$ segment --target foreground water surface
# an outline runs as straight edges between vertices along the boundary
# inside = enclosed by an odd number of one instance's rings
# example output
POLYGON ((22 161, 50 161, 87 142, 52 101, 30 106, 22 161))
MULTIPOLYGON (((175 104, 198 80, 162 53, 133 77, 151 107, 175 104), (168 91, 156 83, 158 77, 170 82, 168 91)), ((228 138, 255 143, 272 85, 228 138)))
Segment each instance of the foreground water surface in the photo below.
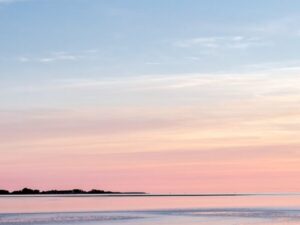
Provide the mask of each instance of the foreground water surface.
POLYGON ((112 224, 117 225, 121 224, 144 225, 172 225, 177 224, 192 225, 196 224, 205 225, 246 225, 250 224, 265 225, 289 225, 300 224, 300 195, 268 195, 264 196, 244 196, 210 197, 103 197, 99 196, 87 197, 77 197, 73 196, 65 197, 58 196, 52 197, 0 197, 0 225, 49 225, 53 224, 66 225, 70 224, 85 225, 108 225, 112 224))

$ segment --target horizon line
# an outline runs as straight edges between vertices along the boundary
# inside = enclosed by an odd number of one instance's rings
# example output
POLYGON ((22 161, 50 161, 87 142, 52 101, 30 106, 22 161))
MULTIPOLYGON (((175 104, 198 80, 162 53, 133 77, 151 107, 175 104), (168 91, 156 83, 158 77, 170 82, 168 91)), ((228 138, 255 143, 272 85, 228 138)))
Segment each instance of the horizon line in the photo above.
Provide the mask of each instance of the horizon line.
POLYGON ((99 194, 19 194, 15 195, 11 194, 9 195, 1 195, 0 193, 0 198, 3 197, 227 197, 258 196, 289 196, 300 195, 300 192, 296 192, 274 193, 220 193, 198 194, 163 194, 165 193, 157 194, 146 193, 144 194, 130 194, 130 192, 126 193, 125 191, 125 193, 99 194))

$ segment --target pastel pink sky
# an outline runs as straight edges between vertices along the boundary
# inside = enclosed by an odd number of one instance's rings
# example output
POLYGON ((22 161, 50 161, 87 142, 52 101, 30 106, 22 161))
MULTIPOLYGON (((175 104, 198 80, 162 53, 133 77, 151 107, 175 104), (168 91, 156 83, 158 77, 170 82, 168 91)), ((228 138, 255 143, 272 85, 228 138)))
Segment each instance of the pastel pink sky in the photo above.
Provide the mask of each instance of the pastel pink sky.
POLYGON ((171 1, 153 0, 42 0, 0 0, 0 189, 12 190, 27 187, 42 189, 93 188, 117 191, 142 191, 155 193, 300 192, 300 30, 300 1, 264 0, 242 1, 238 0, 220 1, 175 0, 171 1))
POLYGON ((54 85, 24 87, 10 90, 18 95, 42 96, 46 99, 53 97, 57 103, 52 105, 48 102, 48 107, 43 106, 42 102, 27 102, 26 107, 11 107, 0 112, 0 147, 1 151, 0 166, 1 188, 13 190, 25 187, 48 189, 80 188, 85 189, 97 188, 116 191, 143 191, 157 193, 276 192, 296 192, 300 190, 300 140, 299 136, 300 122, 300 80, 297 69, 277 72, 272 70, 248 74, 220 74, 216 75, 190 74, 167 76, 158 75, 103 81, 63 80, 54 85), (112 102, 107 103, 103 96, 107 96, 112 102), (83 100, 94 96, 93 102, 83 100))

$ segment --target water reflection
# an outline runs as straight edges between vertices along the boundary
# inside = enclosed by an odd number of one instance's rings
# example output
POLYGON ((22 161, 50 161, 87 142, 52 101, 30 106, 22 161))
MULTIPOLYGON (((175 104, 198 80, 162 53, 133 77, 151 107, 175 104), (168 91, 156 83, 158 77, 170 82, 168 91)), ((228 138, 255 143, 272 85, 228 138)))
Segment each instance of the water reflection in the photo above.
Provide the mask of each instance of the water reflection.
POLYGON ((99 211, 132 210, 173 209, 198 208, 251 208, 255 207, 270 208, 282 208, 286 207, 293 208, 300 208, 300 195, 290 196, 283 196, 247 196, 225 197, 124 197, 120 198, 116 197, 0 197, 0 212, 4 213, 15 212, 67 212, 78 211, 82 212, 87 211, 99 211))
POLYGON ((111 224, 146 225, 174 225, 178 224, 191 225, 201 224, 210 225, 246 225, 250 224, 265 225, 291 225, 300 224, 300 196, 247 196, 225 197, 124 197, 120 198, 114 197, 28 197, 0 197, 0 225, 48 225, 55 224, 66 225, 70 224, 87 225, 111 224))

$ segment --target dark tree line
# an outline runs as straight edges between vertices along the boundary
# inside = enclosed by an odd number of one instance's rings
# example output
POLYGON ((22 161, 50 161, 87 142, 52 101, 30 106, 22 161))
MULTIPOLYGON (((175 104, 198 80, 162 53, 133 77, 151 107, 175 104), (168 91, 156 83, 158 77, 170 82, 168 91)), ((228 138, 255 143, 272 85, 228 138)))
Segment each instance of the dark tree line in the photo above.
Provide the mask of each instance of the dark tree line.
POLYGON ((22 190, 18 190, 10 192, 11 191, 5 190, 0 190, 0 195, 31 195, 42 194, 40 195, 47 194, 123 194, 120 192, 114 192, 101 190, 93 189, 89 191, 85 191, 80 189, 64 190, 53 190, 43 191, 27 188, 23 188, 22 190))

